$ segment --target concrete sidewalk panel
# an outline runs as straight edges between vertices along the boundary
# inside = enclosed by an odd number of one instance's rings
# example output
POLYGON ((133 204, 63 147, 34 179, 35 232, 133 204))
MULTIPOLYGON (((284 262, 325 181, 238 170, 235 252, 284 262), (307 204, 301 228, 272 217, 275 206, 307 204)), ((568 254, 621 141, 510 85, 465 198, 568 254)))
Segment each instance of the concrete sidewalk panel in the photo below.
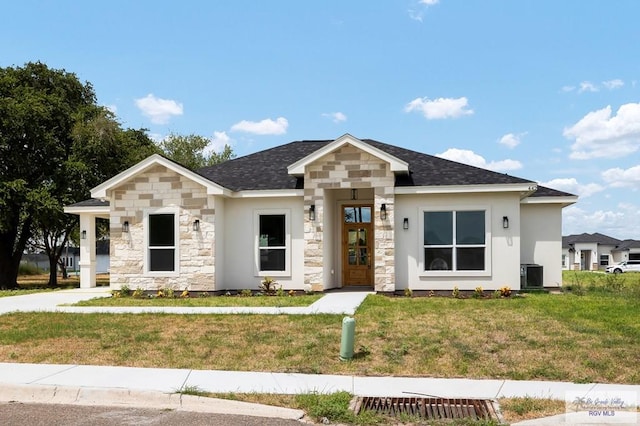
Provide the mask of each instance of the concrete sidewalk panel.
POLYGON ((0 370, 2 373, 0 380, 4 383, 22 383, 26 384, 36 382, 53 375, 61 373, 76 367, 75 365, 63 364, 58 365, 50 364, 13 363, 0 363, 0 370))
POLYGON ((430 396, 450 398, 462 397, 475 398, 494 398, 502 384, 503 380, 478 380, 456 379, 424 378, 380 377, 354 377, 354 394, 361 396, 390 396, 395 397, 430 396))
POLYGON ((134 390, 141 390, 158 391, 170 393, 175 392, 182 387, 190 371, 185 369, 165 369, 98 366, 79 366, 37 381, 38 384, 66 386, 79 386, 99 388, 124 388, 134 390))
POLYGON ((203 370, 193 370, 186 381, 185 386, 197 387, 198 389, 210 392, 220 392, 224 393, 228 392, 247 393, 253 392, 272 393, 276 393, 277 383, 270 372, 254 372, 203 370))
POLYGON ((272 373, 273 379, 277 382, 277 387, 273 393, 293 394, 308 393, 320 393, 324 394, 342 391, 353 393, 353 376, 331 375, 321 375, 290 373, 272 373))
POLYGON ((494 397, 522 397, 526 396, 538 398, 547 398, 560 400, 564 400, 567 391, 576 392, 587 394, 594 386, 594 384, 580 384, 560 382, 544 381, 528 381, 506 380, 500 392, 494 397))

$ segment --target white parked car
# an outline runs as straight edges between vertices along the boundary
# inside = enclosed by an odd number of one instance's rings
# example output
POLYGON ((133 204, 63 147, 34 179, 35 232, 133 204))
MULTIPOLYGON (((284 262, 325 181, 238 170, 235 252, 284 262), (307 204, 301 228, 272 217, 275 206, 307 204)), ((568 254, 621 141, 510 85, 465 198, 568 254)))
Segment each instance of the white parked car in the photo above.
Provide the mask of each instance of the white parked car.
POLYGON ((606 268, 606 273, 621 273, 631 271, 636 271, 640 272, 640 260, 630 260, 628 261, 624 261, 617 264, 611 265, 606 268))

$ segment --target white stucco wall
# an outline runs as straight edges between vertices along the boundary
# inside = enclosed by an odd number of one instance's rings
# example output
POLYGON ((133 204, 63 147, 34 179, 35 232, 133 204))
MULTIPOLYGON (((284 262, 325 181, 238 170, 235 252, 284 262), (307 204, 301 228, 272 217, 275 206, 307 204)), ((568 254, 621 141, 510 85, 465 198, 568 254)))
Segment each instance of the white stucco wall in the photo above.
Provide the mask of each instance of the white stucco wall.
POLYGON ((221 196, 216 196, 208 195, 209 203, 213 199, 213 205, 215 205, 214 227, 216 230, 216 237, 214 243, 215 269, 215 274, 216 290, 224 290, 226 285, 225 279, 226 261, 226 248, 225 250, 226 233, 218 230, 224 227, 226 215, 225 213, 226 199, 221 196))
POLYGON ((221 249, 220 244, 216 246, 218 254, 222 249, 225 263, 223 275, 224 277, 218 288, 232 290, 257 289, 264 276, 258 276, 255 270, 255 233, 254 226, 255 212, 272 210, 276 211, 289 210, 290 217, 291 248, 290 253, 290 274, 286 276, 273 274, 268 276, 272 277, 285 289, 293 289, 300 290, 304 288, 304 256, 303 221, 304 210, 302 197, 280 197, 266 198, 227 198, 224 203, 224 222, 216 222, 218 226, 222 223, 222 229, 218 228, 217 233, 223 233, 224 243, 221 249))
POLYGON ((562 207, 558 204, 521 204, 521 264, 538 264, 543 266, 543 286, 548 287, 562 286, 562 243, 561 239, 562 217, 562 207))
POLYGON ((472 290, 479 286, 486 290, 492 290, 507 286, 518 290, 520 286, 519 270, 520 260, 520 240, 519 195, 514 193, 489 193, 485 194, 459 194, 395 195, 395 238, 396 291, 409 287, 414 290, 449 290, 457 287, 461 290, 472 290), (490 271, 473 275, 467 272, 441 273, 437 276, 423 274, 421 260, 423 248, 422 231, 423 210, 430 209, 485 209, 487 213, 487 231, 490 236, 487 242, 487 251, 490 258, 490 271), (503 229, 502 223, 503 216, 509 217, 509 229, 503 229), (403 218, 409 219, 409 230, 403 230, 403 218))

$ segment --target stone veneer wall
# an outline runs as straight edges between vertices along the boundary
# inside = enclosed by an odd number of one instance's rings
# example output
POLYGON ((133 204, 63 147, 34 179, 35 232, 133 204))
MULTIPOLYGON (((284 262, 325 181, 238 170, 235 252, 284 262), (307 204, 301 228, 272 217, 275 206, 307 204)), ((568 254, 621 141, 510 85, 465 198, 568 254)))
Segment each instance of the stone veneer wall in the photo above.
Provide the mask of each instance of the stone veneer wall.
POLYGON ((163 288, 171 288, 175 290, 210 291, 215 290, 215 264, 214 241, 215 235, 214 220, 215 216, 214 197, 207 195, 206 188, 160 165, 156 165, 133 178, 128 182, 110 191, 111 217, 110 221, 111 255, 110 278, 112 288, 119 289, 125 284, 132 290, 139 288, 147 290, 155 290, 163 288), (178 208, 179 222, 179 275, 172 276, 144 275, 144 235, 145 231, 143 224, 144 212, 163 207, 171 207, 178 208), (200 220, 200 232, 193 231, 193 223, 195 219, 200 220), (129 221, 129 233, 122 233, 122 223, 129 221))
MULTIPOLYGON (((388 163, 349 144, 345 144, 337 150, 323 157, 306 167, 304 181, 304 192, 305 212, 309 210, 309 205, 316 204, 316 221, 310 222, 308 213, 305 215, 304 234, 305 284, 318 291, 323 290, 323 227, 324 191, 333 189, 374 188, 374 255, 374 287, 376 291, 395 291, 394 252, 394 191, 395 177, 388 163), (382 221, 380 217, 380 211, 382 203, 386 203, 387 219, 382 221)), ((342 223, 337 223, 336 230, 338 240, 342 238, 342 223)))

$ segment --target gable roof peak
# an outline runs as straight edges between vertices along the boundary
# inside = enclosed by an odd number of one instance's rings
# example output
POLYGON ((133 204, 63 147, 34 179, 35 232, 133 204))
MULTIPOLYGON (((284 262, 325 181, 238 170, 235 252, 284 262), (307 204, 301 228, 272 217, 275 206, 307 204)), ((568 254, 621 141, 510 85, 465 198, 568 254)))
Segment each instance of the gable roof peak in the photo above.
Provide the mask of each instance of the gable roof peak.
POLYGON ((369 143, 368 140, 362 140, 355 137, 348 133, 345 134, 330 142, 324 146, 290 165, 287 168, 289 174, 295 176, 303 176, 306 166, 312 163, 322 157, 348 144, 353 146, 388 163, 392 172, 409 174, 409 167, 407 162, 369 143))

